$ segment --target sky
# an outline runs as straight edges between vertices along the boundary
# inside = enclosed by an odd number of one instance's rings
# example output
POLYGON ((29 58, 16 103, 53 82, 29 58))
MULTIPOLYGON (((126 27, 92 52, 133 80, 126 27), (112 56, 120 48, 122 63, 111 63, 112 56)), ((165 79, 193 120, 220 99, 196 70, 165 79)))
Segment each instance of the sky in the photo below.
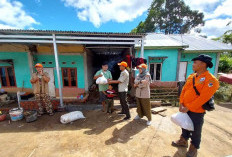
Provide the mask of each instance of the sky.
MULTIPOLYGON (((103 32, 129 32, 139 24, 139 22, 145 20, 147 15, 147 10, 153 0, 0 0, 0 29, 27 29, 50 30, 67 30, 80 31, 103 32)), ((205 26, 200 26, 203 35, 207 35, 209 38, 221 36, 225 31, 232 28, 232 24, 227 27, 227 23, 232 20, 232 0, 184 0, 186 4, 190 6, 191 9, 200 11, 204 13, 205 26)), ((194 30, 190 30, 192 34, 195 34, 194 30)))

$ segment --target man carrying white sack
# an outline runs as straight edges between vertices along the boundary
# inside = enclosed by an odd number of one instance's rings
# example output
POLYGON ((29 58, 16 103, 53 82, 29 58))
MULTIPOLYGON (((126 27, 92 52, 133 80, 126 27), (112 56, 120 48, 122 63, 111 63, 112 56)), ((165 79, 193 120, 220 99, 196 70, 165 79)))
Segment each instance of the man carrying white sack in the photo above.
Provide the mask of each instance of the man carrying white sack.
POLYGON ((200 147, 201 137, 202 128, 204 121, 205 110, 209 110, 205 107, 206 104, 211 98, 219 87, 219 83, 217 79, 211 74, 209 72, 207 69, 208 67, 211 68, 213 67, 212 59, 210 56, 206 55, 199 55, 199 56, 191 60, 194 61, 193 66, 193 71, 195 71, 195 73, 191 74, 186 81, 186 83, 181 93, 180 100, 180 106, 179 111, 185 113, 187 113, 191 120, 192 120, 194 127, 194 131, 187 131, 189 130, 182 129, 182 135, 181 135, 179 140, 178 141, 172 142, 172 145, 176 147, 188 147, 188 139, 191 138, 191 144, 188 151, 186 155, 188 157, 193 157, 197 155, 197 151, 200 147))
MULTIPOLYGON (((112 75, 110 71, 108 69, 108 65, 107 63, 103 63, 102 65, 102 69, 98 71, 97 72, 94 77, 94 80, 96 80, 100 77, 104 76, 107 80, 110 79, 108 80, 112 80, 112 75)), ((100 98, 99 100, 102 104, 103 108, 102 111, 105 112, 106 110, 105 104, 106 104, 105 102, 107 98, 105 94, 104 93, 108 88, 108 84, 100 84, 98 85, 99 89, 100 98)))

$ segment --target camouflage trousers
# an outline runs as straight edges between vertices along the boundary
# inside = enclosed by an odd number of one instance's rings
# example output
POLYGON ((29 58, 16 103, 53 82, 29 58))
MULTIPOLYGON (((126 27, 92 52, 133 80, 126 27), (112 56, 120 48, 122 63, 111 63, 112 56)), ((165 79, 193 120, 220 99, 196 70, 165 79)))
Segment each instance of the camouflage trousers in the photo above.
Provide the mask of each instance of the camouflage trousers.
POLYGON ((47 113, 53 113, 53 109, 52 104, 50 98, 48 94, 36 94, 35 97, 35 99, 38 105, 39 109, 39 114, 43 114, 43 105, 44 103, 47 113))

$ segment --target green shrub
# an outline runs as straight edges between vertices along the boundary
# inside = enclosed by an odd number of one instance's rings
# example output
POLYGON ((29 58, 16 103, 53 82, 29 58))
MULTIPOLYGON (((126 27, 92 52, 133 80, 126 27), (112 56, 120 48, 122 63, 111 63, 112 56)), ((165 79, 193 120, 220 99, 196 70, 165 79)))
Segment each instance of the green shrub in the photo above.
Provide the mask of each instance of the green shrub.
POLYGON ((215 96, 215 100, 216 100, 224 102, 228 102, 232 101, 232 85, 226 83, 220 82, 220 87, 217 92, 216 92, 214 96, 215 96))
POLYGON ((231 53, 224 53, 226 54, 222 54, 219 61, 219 72, 227 73, 231 71, 232 71, 232 58, 231 53))

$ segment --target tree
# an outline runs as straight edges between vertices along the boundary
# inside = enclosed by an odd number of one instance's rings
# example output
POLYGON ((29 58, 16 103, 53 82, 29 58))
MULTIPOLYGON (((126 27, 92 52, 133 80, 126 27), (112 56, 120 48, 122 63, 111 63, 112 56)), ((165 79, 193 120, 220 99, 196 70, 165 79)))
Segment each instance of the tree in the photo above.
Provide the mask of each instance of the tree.
MULTIPOLYGON (((232 30, 227 30, 222 36, 215 38, 213 38, 213 40, 218 41, 220 41, 224 43, 231 44, 232 44, 232 30)), ((226 26, 232 25, 232 21, 228 22, 228 24, 226 26)))
POLYGON ((176 34, 185 33, 189 31, 193 28, 200 25, 204 25, 203 17, 204 17, 203 13, 199 13, 199 11, 193 10, 190 9, 189 6, 185 5, 184 1, 182 0, 153 0, 153 1, 148 11, 148 15, 144 22, 141 21, 137 27, 130 32, 138 33, 157 32, 161 32, 167 34, 176 34))
MULTIPOLYGON (((219 62, 219 72, 222 72, 227 73, 232 71, 232 52, 225 52, 221 54, 219 62)), ((232 30, 227 30, 222 36, 215 38, 214 38, 211 40, 220 41, 227 44, 232 44, 232 30)), ((226 25, 228 26, 232 24, 232 21, 231 21, 226 25)))

